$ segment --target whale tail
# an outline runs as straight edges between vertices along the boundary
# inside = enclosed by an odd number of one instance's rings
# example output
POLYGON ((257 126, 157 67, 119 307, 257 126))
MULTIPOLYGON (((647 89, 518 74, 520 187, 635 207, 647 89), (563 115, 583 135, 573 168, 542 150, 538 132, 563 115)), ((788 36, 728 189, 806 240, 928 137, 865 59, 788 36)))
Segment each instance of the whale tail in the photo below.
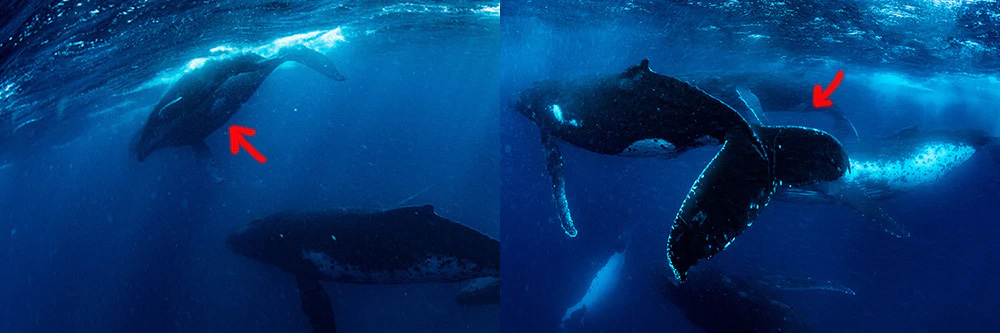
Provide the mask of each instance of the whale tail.
POLYGON ((332 60, 320 53, 311 49, 303 47, 295 47, 282 50, 276 57, 282 61, 292 61, 306 66, 313 70, 318 72, 331 79, 338 81, 343 81, 347 78, 340 74, 332 60))
POLYGON ((756 151, 754 138, 746 136, 730 136, 721 149, 703 171, 692 186, 675 218, 669 237, 668 254, 668 262, 677 280, 684 281, 688 270, 702 259, 709 259, 730 245, 733 240, 744 231, 757 216, 772 194, 774 188, 767 157, 756 151))
POLYGON ((678 280, 684 281, 688 270, 702 259, 709 259, 723 250, 752 223, 767 204, 777 187, 783 185, 803 185, 839 179, 848 169, 848 160, 842 146, 834 137, 822 131, 808 128, 781 126, 754 126, 754 135, 729 135, 722 148, 704 170, 695 182, 684 201, 671 229, 668 250, 668 262, 678 280), (758 151, 760 144, 764 147, 765 155, 758 151))

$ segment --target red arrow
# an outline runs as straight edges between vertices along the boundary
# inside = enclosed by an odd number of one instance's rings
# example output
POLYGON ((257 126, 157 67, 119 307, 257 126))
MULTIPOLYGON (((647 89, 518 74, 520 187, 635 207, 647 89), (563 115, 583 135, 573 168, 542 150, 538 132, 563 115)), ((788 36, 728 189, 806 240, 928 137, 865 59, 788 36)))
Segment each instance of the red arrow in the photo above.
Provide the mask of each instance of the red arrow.
POLYGON ((821 85, 818 84, 814 86, 812 98, 813 100, 813 106, 816 108, 822 108, 829 107, 833 105, 832 101, 828 99, 831 94, 835 91, 841 82, 844 75, 843 71, 838 71, 828 89, 824 90, 821 85))
POLYGON ((238 154, 241 146, 257 161, 260 163, 265 163, 267 158, 257 151, 244 137, 244 135, 249 136, 254 136, 256 132, 254 129, 235 125, 231 125, 228 130, 230 138, 230 150, 233 155, 238 154))

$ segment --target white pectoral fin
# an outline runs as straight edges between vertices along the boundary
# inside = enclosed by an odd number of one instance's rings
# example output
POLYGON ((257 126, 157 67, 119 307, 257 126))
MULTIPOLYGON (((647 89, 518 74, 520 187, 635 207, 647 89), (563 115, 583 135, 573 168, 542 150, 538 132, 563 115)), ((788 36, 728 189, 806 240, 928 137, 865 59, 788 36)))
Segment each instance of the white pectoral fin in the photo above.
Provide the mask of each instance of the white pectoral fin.
POLYGON ((563 172, 563 159, 555 138, 543 131, 541 137, 546 159, 546 168, 550 177, 552 182, 553 196, 557 206, 560 221, 565 233, 571 237, 576 237, 578 232, 574 224, 566 195, 566 187, 563 172))
POLYGON ((853 186, 845 186, 836 197, 837 201, 854 209, 861 213, 864 217, 880 225, 885 231, 898 238, 905 238, 910 236, 904 225, 900 223, 887 214, 874 200, 865 195, 861 188, 853 186))

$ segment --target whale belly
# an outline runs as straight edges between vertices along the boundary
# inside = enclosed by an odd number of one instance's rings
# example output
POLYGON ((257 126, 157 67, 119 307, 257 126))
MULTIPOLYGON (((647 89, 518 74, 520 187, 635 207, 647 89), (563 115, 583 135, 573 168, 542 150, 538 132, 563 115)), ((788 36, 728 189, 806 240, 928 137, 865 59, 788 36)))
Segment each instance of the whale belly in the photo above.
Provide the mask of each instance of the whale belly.
POLYGON ((947 143, 931 143, 920 147, 907 156, 891 159, 865 159, 851 160, 851 171, 844 175, 843 180, 850 183, 856 183, 862 186, 875 187, 879 186, 892 189, 897 191, 909 189, 936 181, 943 177, 957 167, 970 159, 976 151, 974 147, 967 145, 947 143))
POLYGON ((430 255, 420 262, 387 269, 373 269, 361 263, 348 263, 339 261, 322 252, 314 251, 303 251, 302 256, 305 261, 313 265, 325 280, 348 283, 375 284, 391 284, 433 282, 448 282, 459 281, 488 276, 494 276, 498 274, 473 263, 451 256, 430 255))
POLYGON ((658 138, 654 138, 652 139, 646 139, 634 142, 617 155, 619 156, 628 157, 652 157, 665 158, 667 159, 676 157, 679 153, 679 149, 673 144, 666 140, 658 138))

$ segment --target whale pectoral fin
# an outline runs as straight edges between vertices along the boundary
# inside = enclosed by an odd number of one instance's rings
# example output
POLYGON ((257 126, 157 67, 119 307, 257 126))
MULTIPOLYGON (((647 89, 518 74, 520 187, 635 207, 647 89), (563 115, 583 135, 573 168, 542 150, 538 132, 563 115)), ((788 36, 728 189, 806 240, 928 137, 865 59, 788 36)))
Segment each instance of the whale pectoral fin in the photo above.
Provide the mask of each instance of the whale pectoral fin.
POLYGON ((856 140, 860 139, 859 135, 856 128, 850 120, 846 116, 840 108, 833 107, 827 109, 830 116, 834 118, 834 130, 840 138, 845 136, 841 133, 850 133, 846 135, 851 138, 856 140))
POLYGON ((670 235, 668 247, 668 262, 678 280, 684 281, 688 270, 700 260, 710 258, 724 249, 753 222, 762 208, 766 205, 774 191, 774 183, 770 174, 767 159, 759 154, 756 148, 754 139, 740 137, 727 140, 719 152, 708 165, 696 181, 687 195, 675 219, 670 235))
POLYGON ((318 72, 336 81, 344 81, 346 78, 336 69, 334 62, 324 55, 314 50, 303 47, 294 47, 282 50, 278 57, 285 61, 293 61, 306 66, 313 70, 318 72))
POLYGON ((224 179, 217 167, 215 161, 207 144, 203 141, 199 141, 198 143, 190 145, 195 153, 197 162, 206 170, 215 183, 221 183, 224 179))
POLYGON ((299 291, 302 311, 308 317, 313 333, 336 333, 335 319, 331 301, 320 283, 318 279, 307 277, 300 275, 296 275, 296 280, 299 291))
POLYGON ((736 91, 740 99, 750 111, 755 118, 756 122, 761 125, 766 125, 770 122, 766 118, 764 114, 763 109, 761 105, 758 97, 752 93, 749 89, 745 88, 737 88, 736 91))
POLYGON ((905 238, 910 236, 904 225, 898 222, 882 210, 880 206, 872 199, 867 196, 861 188, 854 186, 846 186, 834 197, 837 202, 848 206, 858 211, 866 218, 880 225, 885 231, 898 238, 905 238))
POLYGON ((456 297, 456 303, 463 305, 475 305, 496 304, 500 303, 500 279, 497 277, 483 277, 469 281, 456 297))
POLYGON ((576 237, 578 232, 574 224, 566 195, 565 181, 563 173, 563 158, 555 138, 550 135, 543 130, 541 135, 541 139, 545 153, 546 163, 546 167, 552 182, 553 196, 557 206, 560 221, 565 233, 571 237, 576 237))
POLYGON ((773 289, 789 291, 826 291, 840 293, 847 295, 856 295, 855 291, 848 287, 831 281, 816 280, 808 277, 804 278, 792 277, 787 277, 779 275, 761 277, 759 283, 773 289))

